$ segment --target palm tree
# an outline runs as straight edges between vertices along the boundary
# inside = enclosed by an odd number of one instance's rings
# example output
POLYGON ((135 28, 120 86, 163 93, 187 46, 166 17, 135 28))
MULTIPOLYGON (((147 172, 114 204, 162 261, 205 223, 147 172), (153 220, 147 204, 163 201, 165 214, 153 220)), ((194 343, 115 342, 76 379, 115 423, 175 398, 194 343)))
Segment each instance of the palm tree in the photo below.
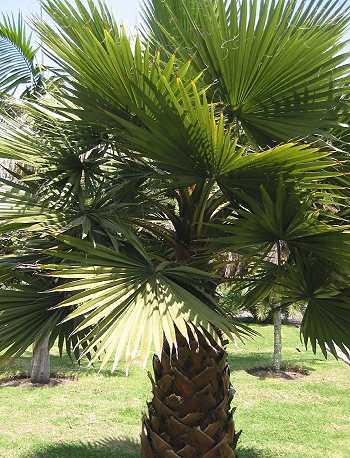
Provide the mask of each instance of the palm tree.
MULTIPOLYGON (((38 49, 34 45, 31 33, 30 34, 21 14, 19 13, 17 17, 3 14, 0 23, 0 79, 1 111, 13 116, 20 116, 20 111, 14 102, 12 95, 19 95, 21 98, 31 96, 41 92, 43 85, 43 71, 41 67, 38 63, 38 49)), ((32 377, 33 382, 48 382, 49 366, 48 352, 49 344, 46 338, 43 347, 36 345, 33 352, 32 377)), ((3 158, 1 161, 1 177, 9 179, 14 179, 14 170, 16 166, 15 160, 3 158)), ((26 293, 19 290, 9 292, 10 297, 16 295, 19 303, 24 300, 25 296, 30 296, 30 290, 26 293)), ((9 318, 3 314, 2 318, 8 323, 9 318)), ((30 289, 32 281, 25 283, 30 289)), ((15 241, 10 236, 9 238, 12 244, 15 241)), ((11 300, 10 299, 3 296, 5 301, 11 300)), ((38 342, 43 340, 39 338, 38 342)))
POLYGON ((78 131, 74 130, 74 125, 64 129, 61 122, 36 110, 32 106, 21 105, 21 117, 7 118, 2 126, 2 157, 8 157, 16 163, 17 172, 7 170, 12 179, 1 179, 1 237, 8 237, 10 241, 2 257, 0 269, 1 274, 0 325, 1 330, 0 343, 3 358, 20 356, 33 345, 31 376, 32 383, 49 384, 50 374, 49 350, 58 339, 60 356, 65 349, 69 356, 78 360, 81 335, 71 336, 75 324, 70 323, 57 327, 67 316, 69 309, 53 309, 56 305, 64 299, 64 294, 50 294, 49 290, 57 285, 51 278, 39 278, 36 272, 36 263, 48 261, 45 251, 55 243, 53 236, 59 232, 59 226, 64 232, 69 228, 74 235, 81 236, 87 228, 82 215, 79 219, 80 204, 72 210, 72 199, 77 193, 80 200, 87 199, 92 187, 96 184, 94 180, 94 171, 99 169, 98 162, 86 172, 82 183, 81 156, 88 155, 87 164, 95 154, 92 150, 99 138, 81 127, 78 131), (5 153, 9 145, 8 140, 11 144, 9 156, 5 153), (46 230, 46 238, 41 234, 46 230), (61 213, 64 207, 66 214, 61 213))
MULTIPOLYGON (((4 189, 0 217, 0 230, 16 229, 26 232, 29 242, 23 253, 37 258, 29 265, 37 274, 56 283, 48 294, 66 296, 52 309, 68 312, 62 323, 72 323, 83 357, 87 355, 104 366, 112 359, 114 370, 121 360, 145 363, 153 350, 152 400, 142 428, 142 457, 233 457, 239 434, 235 431, 230 404, 234 395, 225 348, 228 339, 245 337, 250 332, 219 305, 216 290, 227 278, 222 274, 224 257, 233 252, 246 269, 232 281, 250 286, 245 301, 259 300, 276 287, 285 303, 302 301, 308 304, 302 327, 304 339, 315 347, 349 346, 350 303, 346 286, 350 259, 346 226, 327 209, 326 201, 337 207, 340 188, 329 183, 341 174, 341 165, 331 149, 310 143, 335 124, 348 74, 341 37, 348 20, 338 2, 243 2, 237 11, 236 2, 182 0, 180 10, 174 0, 146 2, 145 9, 146 28, 134 46, 103 4, 75 2, 75 6, 64 0, 45 0, 44 9, 56 26, 38 20, 36 26, 51 55, 65 76, 65 86, 53 101, 34 109, 28 104, 28 119, 48 116, 41 130, 32 121, 20 124, 8 119, 8 128, 0 137, 0 155, 31 164, 35 172, 16 188, 4 189), (288 257, 273 264, 270 259, 282 245, 288 245, 288 257), (41 185, 35 194, 25 186, 35 180, 41 185), (93 141, 78 146, 87 133, 93 134, 93 141)), ((15 264, 15 271, 25 267, 23 260, 15 264)))

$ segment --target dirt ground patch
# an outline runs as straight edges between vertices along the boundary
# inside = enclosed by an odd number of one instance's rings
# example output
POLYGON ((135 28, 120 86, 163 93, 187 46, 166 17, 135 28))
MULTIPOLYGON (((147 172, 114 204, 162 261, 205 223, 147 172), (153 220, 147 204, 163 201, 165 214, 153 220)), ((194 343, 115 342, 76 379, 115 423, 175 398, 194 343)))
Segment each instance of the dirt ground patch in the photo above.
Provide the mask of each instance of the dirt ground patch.
POLYGON ((30 379, 30 377, 26 374, 20 374, 12 377, 7 378, 0 380, 0 387, 22 387, 41 388, 45 388, 54 387, 58 385, 70 383, 77 381, 77 377, 66 376, 59 374, 53 374, 50 379, 50 384, 33 384, 30 379))
POLYGON ((272 378, 276 378, 288 380, 294 380, 302 378, 309 375, 311 373, 307 370, 302 368, 296 367, 283 368, 280 372, 276 372, 270 367, 256 367, 247 370, 246 372, 251 375, 252 375, 261 379, 272 378))

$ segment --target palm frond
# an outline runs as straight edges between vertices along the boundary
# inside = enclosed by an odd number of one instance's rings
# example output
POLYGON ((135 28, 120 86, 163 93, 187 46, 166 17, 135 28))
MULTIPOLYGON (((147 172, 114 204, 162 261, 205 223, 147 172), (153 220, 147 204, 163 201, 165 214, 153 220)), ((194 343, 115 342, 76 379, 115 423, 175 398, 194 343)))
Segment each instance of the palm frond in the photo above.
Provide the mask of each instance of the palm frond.
POLYGON ((300 306, 305 309, 300 330, 302 338, 306 347, 310 344, 314 353, 320 348, 326 358, 329 350, 337 359, 337 351, 335 346, 339 347, 344 353, 348 354, 350 339, 349 329, 350 321, 350 303, 348 283, 349 279, 349 264, 343 261, 342 257, 333 257, 330 262, 327 258, 320 258, 307 251, 298 250, 290 255, 280 266, 269 261, 268 257, 254 265, 252 262, 246 264, 244 273, 233 282, 232 292, 236 293, 237 308, 244 310, 250 309, 274 296, 278 297, 279 308, 286 309, 292 306, 300 306))
POLYGON ((77 327, 77 331, 93 326, 92 332, 88 335, 92 345, 98 348, 94 358, 101 358, 103 367, 111 359, 114 359, 114 369, 122 358, 128 363, 137 360, 144 364, 150 351, 154 349, 160 355, 164 340, 176 349, 176 329, 188 340, 190 331, 196 335, 197 333, 208 334, 218 342, 220 331, 230 338, 247 334, 245 327, 228 321, 219 309, 214 310, 201 299, 190 292, 189 272, 198 279, 208 280, 208 273, 166 263, 156 264, 151 260, 133 256, 124 250, 117 251, 101 246, 94 247, 87 242, 65 236, 58 239, 76 250, 70 252, 51 250, 54 257, 59 256, 71 262, 70 266, 47 266, 52 272, 52 276, 63 279, 74 280, 54 288, 55 293, 64 291, 76 293, 58 305, 59 309, 74 306, 75 310, 68 316, 67 320, 84 316, 82 323, 77 327))
MULTIPOLYGON (((159 56, 153 57, 147 48, 143 51, 137 38, 134 51, 124 30, 116 31, 114 22, 106 23, 103 41, 93 34, 86 34, 84 18, 78 14, 74 15, 63 7, 63 2, 54 0, 47 3, 45 10, 55 18, 63 33, 59 34, 47 24, 38 22, 37 27, 58 61, 73 77, 71 96, 85 110, 76 114, 80 116, 88 117, 99 111, 100 122, 108 126, 118 126, 122 131, 123 143, 128 147, 155 161, 166 169, 188 174, 190 170, 204 178, 209 173, 224 173, 235 156, 240 155, 240 151, 232 137, 231 133, 224 130, 224 118, 217 120, 214 107, 208 103, 203 89, 195 84, 200 75, 194 79, 186 77, 189 67, 189 63, 177 66, 175 57, 171 56, 165 64, 161 61, 159 56), (110 68, 98 63, 102 58, 110 64, 110 68), (69 35, 73 26, 76 31, 80 29, 82 33, 69 35), (62 8, 66 15, 59 14, 62 8), (96 65, 90 65, 95 60, 96 65)), ((99 24, 102 13, 92 9, 90 20, 99 24)), ((76 7, 80 8, 79 0, 76 7)))
POLYGON ((334 264, 322 261, 314 257, 299 255, 293 268, 289 267, 279 281, 279 286, 284 291, 283 300, 285 304, 296 303, 307 305, 300 330, 306 346, 310 343, 315 353, 318 344, 326 358, 328 348, 337 359, 336 345, 347 355, 350 344, 350 336, 349 332, 350 320, 350 301, 347 276, 348 269, 344 269, 341 275, 334 273, 334 264))
POLYGON ((14 357, 20 356, 37 340, 56 330, 57 325, 62 318, 62 313, 50 310, 50 308, 57 304, 57 295, 43 294, 40 292, 44 285, 47 286, 47 283, 33 278, 29 275, 24 276, 26 281, 23 280, 24 275, 21 275, 21 281, 11 287, 1 289, 0 300, 0 346, 1 358, 14 357))
MULTIPOLYGON (((319 257, 330 261, 349 264, 348 248, 350 240, 346 225, 340 221, 334 220, 319 205, 319 196, 299 188, 295 182, 288 182, 281 176, 277 182, 271 180, 269 184, 261 185, 259 193, 248 194, 238 189, 232 193, 237 205, 236 215, 234 215, 223 224, 219 225, 213 225, 213 230, 211 242, 217 246, 222 246, 224 250, 236 250, 244 252, 246 250, 260 250, 264 247, 272 246, 280 240, 288 245, 289 250, 302 250, 313 253, 319 257)), ((333 198, 329 193, 329 199, 333 198)))
POLYGON ((0 194, 1 198, 0 209, 0 233, 6 233, 12 231, 25 229, 28 231, 42 231, 46 229, 49 232, 51 227, 52 232, 59 227, 64 227, 67 220, 67 214, 61 213, 49 208, 44 202, 40 205, 38 198, 28 187, 14 183, 10 185, 4 185, 0 187, 0 194))
POLYGON ((310 1, 285 0, 273 1, 245 0, 241 2, 220 0, 196 2, 192 0, 147 0, 144 4, 145 35, 155 43, 172 52, 176 51, 186 61, 190 56, 197 71, 205 69, 208 83, 217 82, 214 95, 227 104, 227 112, 229 117, 240 122, 247 134, 254 138, 258 144, 270 143, 274 140, 283 141, 298 137, 304 137, 327 129, 335 123, 340 100, 348 80, 349 67, 344 34, 350 17, 346 2, 339 0, 316 0, 310 1))
MULTIPOLYGON (((94 33, 86 33, 85 14, 80 13, 81 4, 78 0, 76 14, 66 1, 50 0, 45 7, 48 14, 55 18, 62 34, 46 23, 38 22, 36 27, 59 63, 70 75, 68 93, 71 100, 85 109, 75 113, 87 120, 94 119, 98 111, 99 123, 110 129, 118 127, 125 146, 150 159, 165 170, 175 175, 188 176, 188 184, 209 177, 215 178, 228 174, 251 172, 254 164, 256 166, 257 180, 264 173, 270 173, 282 168, 288 168, 297 174, 303 165, 305 175, 315 172, 308 169, 312 162, 323 159, 329 154, 304 145, 284 145, 260 156, 246 155, 244 149, 238 145, 235 130, 227 129, 227 109, 222 107, 218 112, 216 104, 208 103, 208 92, 210 88, 204 86, 200 67, 195 77, 190 62, 181 63, 172 55, 163 63, 159 54, 152 56, 147 46, 143 51, 138 38, 133 49, 124 30, 117 31, 112 20, 102 19, 104 9, 90 9, 90 20, 98 26, 102 21, 105 25, 104 39, 94 33)), ((329 161, 319 162, 319 166, 329 167, 329 161)), ((298 106, 298 119, 302 119, 298 106)), ((306 126, 306 120, 301 120, 302 125, 306 126)), ((318 111, 316 123, 320 123, 318 111)))
POLYGON ((20 12, 17 17, 3 14, 0 23, 0 91, 9 93, 14 91, 22 85, 26 85, 34 88, 40 84, 40 69, 36 62, 37 49, 33 46, 32 36, 29 32, 20 12))

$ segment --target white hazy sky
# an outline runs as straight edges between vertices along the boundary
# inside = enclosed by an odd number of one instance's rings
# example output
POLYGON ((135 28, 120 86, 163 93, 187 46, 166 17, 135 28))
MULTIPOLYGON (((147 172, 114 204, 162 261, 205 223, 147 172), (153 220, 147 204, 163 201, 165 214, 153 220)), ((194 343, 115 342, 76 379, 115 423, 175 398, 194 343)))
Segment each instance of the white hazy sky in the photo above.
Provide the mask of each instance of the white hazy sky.
MULTIPOLYGON (((131 33, 135 29, 135 27, 139 22, 139 16, 141 0, 105 0, 114 13, 118 21, 125 24, 131 33)), ((22 11, 24 16, 30 17, 32 13, 39 13, 39 0, 0 0, 0 14, 3 13, 22 11)), ((346 37, 350 40, 350 30, 348 30, 346 37)), ((348 3, 350 9, 350 0, 346 0, 348 3)), ((75 1, 69 0, 73 3, 75 1)))
MULTIPOLYGON (((119 21, 124 23, 133 29, 137 23, 138 19, 139 6, 140 0, 106 0, 107 3, 111 8, 119 21)), ((39 0, 0 0, 0 13, 5 12, 7 13, 12 11, 15 12, 22 10, 24 16, 29 16, 33 13, 37 13, 39 10, 39 0)))

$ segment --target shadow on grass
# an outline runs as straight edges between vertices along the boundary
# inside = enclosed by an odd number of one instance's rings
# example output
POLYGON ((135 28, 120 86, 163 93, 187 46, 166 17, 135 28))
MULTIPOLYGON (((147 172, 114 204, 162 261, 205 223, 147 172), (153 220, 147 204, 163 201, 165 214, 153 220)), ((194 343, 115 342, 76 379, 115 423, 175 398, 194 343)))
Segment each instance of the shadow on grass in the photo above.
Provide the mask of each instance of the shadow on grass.
POLYGON ((32 451, 30 455, 26 454, 24 458, 105 458, 109 458, 113 456, 120 458, 139 458, 140 454, 139 443, 128 438, 119 437, 121 438, 108 438, 92 443, 57 443, 44 446, 32 451))
MULTIPOLYGON (((245 370, 246 371, 258 367, 271 367, 272 361, 272 354, 266 352, 264 353, 250 352, 252 353, 237 354, 233 353, 228 356, 231 371, 245 370)), ((290 366, 292 368, 299 367, 306 371, 311 372, 315 370, 314 368, 310 366, 310 358, 298 358, 298 360, 289 361, 287 360, 284 362, 287 368, 290 366)))
MULTIPOLYGON (((50 355, 50 359, 51 373, 52 377, 67 377, 67 373, 72 375, 72 377, 77 378, 80 376, 89 375, 93 373, 97 374, 99 369, 98 365, 88 367, 86 362, 80 365, 76 362, 73 362, 68 356, 64 355, 62 358, 57 355, 50 355)), ((28 356, 22 356, 19 358, 14 358, 7 360, 0 364, 0 377, 5 374, 12 373, 20 378, 21 377, 28 377, 30 373, 31 363, 32 359, 28 356)), ((116 370, 112 373, 110 369, 107 368, 100 371, 99 374, 105 377, 125 377, 125 371, 121 370, 116 370)))
POLYGON ((25 373, 19 373, 6 377, 0 377, 0 388, 7 388, 28 387, 34 389, 40 388, 42 389, 55 387, 62 384, 71 383, 77 380, 77 377, 67 376, 60 374, 51 373, 50 380, 48 384, 44 384, 36 383, 32 384, 29 374, 25 373))
MULTIPOLYGON (((22 458, 108 458, 114 456, 120 458, 140 458, 140 448, 138 443, 127 438, 109 438, 90 444, 78 443, 61 443, 48 445, 36 450, 22 458)), ((259 449, 244 447, 243 448, 237 447, 237 458, 271 458, 272 455, 259 449)))
POLYGON ((272 458, 272 456, 269 452, 265 452, 265 451, 253 448, 244 447, 242 448, 238 447, 237 452, 237 458, 272 458))

